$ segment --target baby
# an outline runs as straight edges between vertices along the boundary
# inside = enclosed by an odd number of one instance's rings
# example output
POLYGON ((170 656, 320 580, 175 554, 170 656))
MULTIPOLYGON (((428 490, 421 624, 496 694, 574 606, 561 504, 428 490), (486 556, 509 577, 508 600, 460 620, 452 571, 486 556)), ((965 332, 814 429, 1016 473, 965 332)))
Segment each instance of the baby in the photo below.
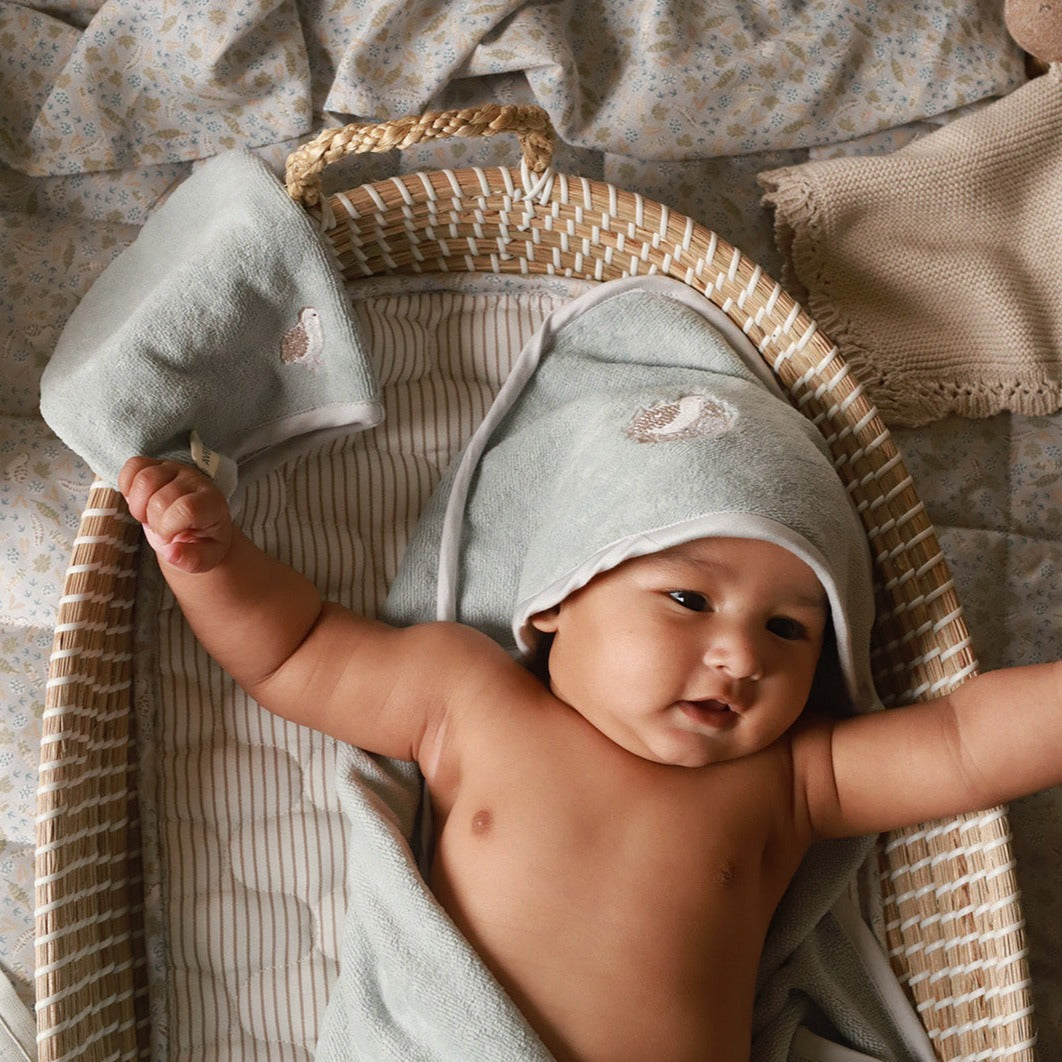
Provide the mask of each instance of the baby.
POLYGON ((281 716, 372 751, 418 763, 430 794, 436 839, 430 884, 436 896, 558 1060, 748 1059, 757 963, 773 911, 808 847, 816 839, 870 833, 1004 801, 1062 781, 1062 663, 986 674, 937 701, 838 720, 808 702, 824 642, 837 621, 819 576, 797 553, 765 538, 719 535, 695 538, 623 560, 528 618, 532 629, 550 640, 547 683, 536 678, 486 635, 452 622, 391 627, 323 601, 310 581, 255 547, 232 523, 224 496, 191 466, 139 457, 125 464, 118 483, 191 627, 210 653, 256 701, 281 716))

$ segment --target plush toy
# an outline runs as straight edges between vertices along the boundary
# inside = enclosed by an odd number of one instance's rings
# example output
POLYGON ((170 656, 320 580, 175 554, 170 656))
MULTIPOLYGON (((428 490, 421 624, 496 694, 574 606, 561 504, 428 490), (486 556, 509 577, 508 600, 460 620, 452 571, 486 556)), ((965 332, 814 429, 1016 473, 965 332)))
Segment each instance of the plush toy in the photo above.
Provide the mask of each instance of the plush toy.
POLYGON ((1005 23, 1013 39, 1032 57, 1045 67, 1049 63, 1062 61, 1062 0, 1005 0, 1004 9, 1005 23))

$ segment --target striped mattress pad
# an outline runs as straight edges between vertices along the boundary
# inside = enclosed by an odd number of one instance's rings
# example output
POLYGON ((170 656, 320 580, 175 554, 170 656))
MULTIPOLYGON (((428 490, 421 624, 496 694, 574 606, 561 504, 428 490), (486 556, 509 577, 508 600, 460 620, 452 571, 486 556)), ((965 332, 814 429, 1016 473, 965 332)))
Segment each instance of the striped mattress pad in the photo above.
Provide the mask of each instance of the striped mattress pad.
MULTIPOLYGON (((309 1060, 338 962, 338 941, 347 902, 343 881, 348 839, 334 790, 336 742, 267 713, 237 688, 198 646, 150 556, 140 572, 135 696, 141 740, 141 786, 154 1058, 309 1060)), ((378 366, 387 417, 375 431, 336 436, 317 450, 288 461, 280 451, 245 475, 233 501, 234 516, 252 540, 305 573, 328 598, 372 615, 383 601, 411 530, 444 469, 484 414, 523 344, 550 312, 586 287, 576 282, 470 277, 445 282, 374 280, 355 286, 354 302, 366 344, 378 366)))

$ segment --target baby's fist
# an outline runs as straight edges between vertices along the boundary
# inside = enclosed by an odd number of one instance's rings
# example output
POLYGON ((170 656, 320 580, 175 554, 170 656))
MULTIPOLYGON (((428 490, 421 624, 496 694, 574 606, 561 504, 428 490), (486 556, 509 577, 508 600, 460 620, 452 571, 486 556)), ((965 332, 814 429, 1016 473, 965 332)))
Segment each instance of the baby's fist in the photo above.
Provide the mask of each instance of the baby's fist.
POLYGON ((145 536, 161 561, 170 566, 189 573, 203 573, 215 567, 226 557, 232 541, 233 529, 230 512, 225 498, 209 478, 190 465, 135 456, 127 461, 119 475, 118 484, 133 517, 144 526, 145 536))

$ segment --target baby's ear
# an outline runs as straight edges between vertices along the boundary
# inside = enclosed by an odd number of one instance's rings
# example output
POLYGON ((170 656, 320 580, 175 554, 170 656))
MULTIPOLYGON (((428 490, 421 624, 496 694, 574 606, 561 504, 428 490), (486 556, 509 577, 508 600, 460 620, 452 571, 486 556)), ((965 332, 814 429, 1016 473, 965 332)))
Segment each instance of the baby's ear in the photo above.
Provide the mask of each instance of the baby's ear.
POLYGON ((537 613, 529 618, 530 625, 542 633, 555 633, 557 629, 557 622, 560 609, 558 604, 546 610, 537 613))

